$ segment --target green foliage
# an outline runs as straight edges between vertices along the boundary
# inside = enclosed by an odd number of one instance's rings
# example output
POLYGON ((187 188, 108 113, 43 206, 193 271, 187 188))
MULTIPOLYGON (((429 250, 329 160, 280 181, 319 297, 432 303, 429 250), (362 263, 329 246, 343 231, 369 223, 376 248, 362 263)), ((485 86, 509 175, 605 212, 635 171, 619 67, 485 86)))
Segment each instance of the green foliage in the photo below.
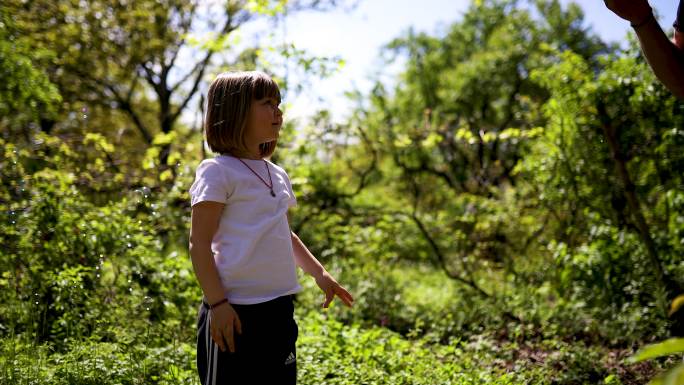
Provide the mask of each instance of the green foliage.
MULTIPOLYGON (((629 358, 629 362, 633 363, 655 358, 684 352, 684 338, 673 338, 665 341, 647 346, 643 348, 633 356, 629 358)), ((684 382, 684 364, 680 363, 672 368, 668 371, 658 376, 649 382, 649 385, 676 385, 684 382)))
POLYGON ((12 16, 5 7, 0 7, 0 118, 0 124, 5 140, 10 135, 16 135, 25 130, 25 126, 31 123, 35 124, 42 118, 50 118, 55 114, 57 105, 61 102, 61 97, 55 85, 51 83, 46 73, 32 63, 54 57, 54 52, 48 49, 33 50, 30 44, 30 40, 22 36, 18 36, 12 16))
MULTIPOLYGON (((663 306, 684 284, 684 222, 682 105, 660 86, 634 48, 624 52, 603 44, 584 24, 582 12, 575 4, 563 8, 558 1, 535 1, 533 13, 514 0, 475 0, 463 17, 438 37, 410 31, 387 45, 389 61, 404 56, 406 65, 392 89, 379 81, 369 96, 355 95, 358 107, 345 123, 331 123, 330 113, 322 110, 306 128, 289 122, 274 159, 289 171, 299 204, 292 214, 291 225, 328 270, 356 296, 355 306, 319 310, 323 298, 312 279, 301 277, 305 289, 297 300, 299 382, 306 384, 641 384, 665 367, 673 369, 654 381, 677 381, 683 369, 665 357, 628 366, 623 360, 637 346, 668 337, 678 326, 680 310, 663 306)), ((197 383, 194 361, 195 317, 201 294, 186 250, 189 221, 188 193, 202 148, 198 134, 171 119, 186 106, 163 92, 160 71, 186 42, 198 53, 225 52, 237 43, 236 35, 211 32, 200 37, 191 31, 197 3, 181 1, 124 3, 90 2, 86 8, 66 2, 9 2, 0 9, 0 127, 0 186, 0 384, 162 384, 197 383), (45 34, 39 28, 48 18, 53 24, 45 34)), ((343 62, 338 58, 315 58, 294 46, 247 49, 231 64, 275 68, 285 60, 306 73, 326 76, 343 62)), ((302 7, 315 7, 333 2, 227 1, 227 16, 273 16, 302 7)), ((682 351, 679 339, 646 348, 636 356, 640 360, 682 351)))
MULTIPOLYGON (((2 177, 0 200, 7 205, 1 214, 0 231, 3 247, 0 251, 0 336, 4 350, 0 361, 3 383, 16 384, 38 381, 48 384, 142 383, 175 384, 196 376, 190 360, 194 351, 190 345, 199 289, 194 281, 190 260, 177 251, 177 242, 164 241, 187 233, 184 209, 175 204, 176 199, 187 200, 187 193, 177 185, 158 193, 146 188, 98 195, 101 190, 107 191, 108 183, 120 185, 125 176, 116 173, 110 181, 103 180, 101 158, 88 158, 89 153, 77 152, 75 146, 89 145, 111 150, 111 144, 98 135, 88 135, 82 142, 66 143, 55 137, 37 136, 33 147, 4 143, 0 166, 2 177)), ((179 168, 179 181, 188 182, 183 169, 179 168)))
POLYGON ((51 351, 48 346, 38 345, 16 339, 3 339, 0 363, 0 384, 28 384, 37 383, 49 385, 140 384, 160 384, 169 385, 181 383, 198 383, 195 369, 190 365, 194 357, 194 348, 188 343, 177 344, 178 340, 169 341, 169 337, 178 339, 167 331, 159 330, 142 336, 134 343, 124 341, 106 342, 80 341, 64 353, 51 351))
MULTIPOLYGON (((561 219, 555 232, 558 242, 552 242, 550 249, 558 266, 558 287, 566 294, 590 303, 596 310, 608 306, 624 314, 627 307, 634 307, 636 318, 628 323, 647 327, 632 335, 648 335, 647 330, 659 329, 656 318, 643 319, 639 306, 651 306, 672 295, 681 282, 660 281, 653 267, 661 265, 667 277, 680 277, 681 251, 676 239, 680 230, 672 226, 672 201, 681 178, 664 170, 664 163, 680 164, 681 153, 674 150, 681 144, 661 127, 681 126, 681 119, 674 111, 680 108, 655 80, 646 65, 629 58, 602 61, 607 66, 598 77, 592 75, 586 62, 575 53, 558 53, 560 59, 556 65, 534 72, 533 76, 552 91, 552 97, 544 108, 550 122, 544 135, 526 159, 525 167, 533 182, 545 187, 539 196, 542 204, 555 212, 554 217, 561 219), (622 161, 627 165, 625 173, 630 176, 635 187, 635 199, 640 200, 648 229, 653 234, 655 249, 650 251, 641 231, 637 228, 635 207, 629 204, 629 186, 625 184, 624 176, 616 172, 622 161), (609 146, 606 127, 620 127, 617 148, 609 146), (612 181, 608 183, 596 184, 597 180, 612 181), (619 159, 612 155, 615 151, 620 151, 619 159)), ((661 306, 651 311, 664 316, 661 306)))
POLYGON ((645 347, 638 352, 634 356, 630 358, 630 362, 636 362, 672 354, 684 352, 684 338, 673 338, 662 342, 645 347))
POLYGON ((463 357, 463 352, 458 343, 436 349, 422 343, 412 343, 383 328, 360 329, 356 326, 345 327, 339 322, 315 313, 308 313, 299 323, 301 328, 308 332, 300 340, 301 347, 298 352, 300 358, 299 383, 306 384, 357 384, 362 383, 385 384, 475 384, 483 381, 493 384, 513 384, 512 376, 502 373, 478 373, 469 369, 472 364, 469 359, 463 357), (440 361, 440 365, 433 364, 440 361))

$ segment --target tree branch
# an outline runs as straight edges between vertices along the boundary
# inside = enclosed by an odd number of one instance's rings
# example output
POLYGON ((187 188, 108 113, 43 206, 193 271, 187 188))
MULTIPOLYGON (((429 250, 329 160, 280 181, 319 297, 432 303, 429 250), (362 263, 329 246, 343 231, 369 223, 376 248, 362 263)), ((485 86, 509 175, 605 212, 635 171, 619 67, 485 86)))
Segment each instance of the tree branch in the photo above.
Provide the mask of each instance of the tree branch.
MULTIPOLYGON (((650 230, 644 216, 636 193, 634 184, 627 168, 627 162, 620 148, 615 128, 611 123, 603 100, 599 99, 597 105, 597 109, 602 122, 603 133, 609 147, 614 164, 615 170, 622 185, 624 194, 633 217, 636 223, 639 235, 646 249, 651 262, 651 266, 658 285, 662 289, 664 293, 668 293, 669 286, 658 253, 655 243, 650 233, 650 230)), ((667 311, 664 298, 659 299, 663 313, 667 311)))
MULTIPOLYGON (((133 109, 129 99, 127 100, 121 97, 113 85, 105 84, 105 88, 109 90, 114 96, 118 104, 120 109, 128 114, 131 118, 141 134, 148 145, 152 144, 153 139, 151 134, 146 128, 137 114, 133 109)), ((129 95, 131 94, 129 91, 129 95)))

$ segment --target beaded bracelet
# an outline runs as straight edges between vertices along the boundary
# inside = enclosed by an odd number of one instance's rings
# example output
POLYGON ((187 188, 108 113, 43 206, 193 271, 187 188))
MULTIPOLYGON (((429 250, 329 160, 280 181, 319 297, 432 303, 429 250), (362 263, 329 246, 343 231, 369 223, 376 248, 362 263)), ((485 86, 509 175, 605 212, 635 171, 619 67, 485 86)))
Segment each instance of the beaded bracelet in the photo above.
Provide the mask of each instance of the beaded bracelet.
POLYGON ((209 309, 212 310, 217 307, 223 304, 228 302, 228 299, 224 298, 223 299, 213 304, 211 304, 209 305, 209 309))

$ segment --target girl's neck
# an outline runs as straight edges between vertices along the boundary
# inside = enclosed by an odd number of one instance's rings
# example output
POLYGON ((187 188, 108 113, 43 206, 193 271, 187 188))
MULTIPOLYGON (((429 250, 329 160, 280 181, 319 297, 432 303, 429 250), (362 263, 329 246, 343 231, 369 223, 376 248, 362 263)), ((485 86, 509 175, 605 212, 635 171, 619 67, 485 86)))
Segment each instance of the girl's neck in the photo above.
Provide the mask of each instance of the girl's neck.
POLYGON ((238 157, 242 159, 255 160, 264 160, 264 158, 260 156, 252 155, 246 155, 244 156, 243 156, 238 157))
POLYGON ((249 149, 249 151, 241 156, 241 158, 256 160, 261 160, 264 158, 262 157, 258 147, 255 148, 257 149, 249 149))
POLYGON ((252 153, 248 153, 244 152, 240 153, 226 152, 228 153, 224 153, 220 154, 223 155, 237 158, 241 159, 258 160, 262 160, 266 159, 264 157, 260 155, 256 155, 252 153))

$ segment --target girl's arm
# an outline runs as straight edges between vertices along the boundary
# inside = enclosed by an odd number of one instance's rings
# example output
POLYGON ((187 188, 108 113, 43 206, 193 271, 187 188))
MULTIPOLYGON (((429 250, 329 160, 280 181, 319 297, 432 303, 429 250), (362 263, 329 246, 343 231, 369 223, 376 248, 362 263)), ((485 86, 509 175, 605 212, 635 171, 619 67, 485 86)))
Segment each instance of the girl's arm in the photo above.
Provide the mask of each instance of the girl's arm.
POLYGON ((211 247, 211 243, 214 235, 218 227, 219 221, 224 205, 218 202, 205 201, 197 204, 192 207, 190 236, 189 248, 194 270, 203 292, 209 304, 215 303, 223 299, 225 295, 215 263, 211 247))
POLYGON ((327 308, 336 294, 349 308, 353 303, 353 298, 349 292, 336 281, 306 247, 298 236, 292 231, 291 236, 295 260, 296 264, 304 270, 305 272, 314 277, 317 284, 325 294, 326 298, 321 307, 327 308))
MULTIPOLYGON (((220 217, 225 204, 217 202, 204 201, 192 206, 190 237, 189 247, 194 270, 203 292, 209 304, 214 304, 224 299, 225 295, 211 248, 211 243, 218 226, 220 217)), ((229 350, 235 352, 235 345, 234 332, 242 333, 241 323, 237 314, 230 304, 226 302, 210 310, 210 335, 222 351, 229 350)))

